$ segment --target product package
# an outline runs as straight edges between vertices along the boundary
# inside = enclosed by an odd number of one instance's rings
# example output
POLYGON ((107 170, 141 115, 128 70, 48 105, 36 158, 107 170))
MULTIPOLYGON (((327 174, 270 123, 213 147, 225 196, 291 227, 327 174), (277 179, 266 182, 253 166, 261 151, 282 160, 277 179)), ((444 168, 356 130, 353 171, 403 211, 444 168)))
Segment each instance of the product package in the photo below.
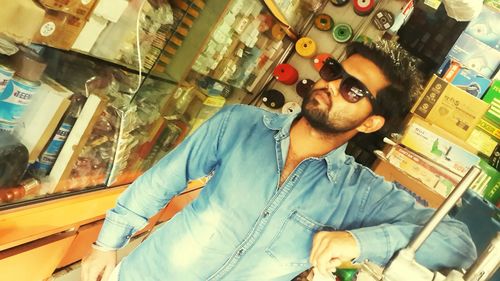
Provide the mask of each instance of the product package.
POLYGON ((464 146, 471 147, 464 142, 459 145, 453 142, 447 137, 437 133, 439 130, 426 122, 419 118, 413 118, 406 127, 402 138, 400 144, 425 157, 431 160, 452 172, 463 177, 473 165, 479 163, 480 159, 477 155, 463 148, 464 146))
POLYGON ((494 49, 466 33, 462 33, 462 34, 455 43, 448 54, 448 56, 454 58, 464 65, 476 71, 485 77, 489 78, 492 77, 500 61, 500 53, 498 50, 494 49))
POLYGON ((487 103, 448 83, 442 79, 434 75, 427 85, 424 91, 410 112, 421 117, 427 121, 444 129, 459 138, 465 141, 489 107, 487 103))

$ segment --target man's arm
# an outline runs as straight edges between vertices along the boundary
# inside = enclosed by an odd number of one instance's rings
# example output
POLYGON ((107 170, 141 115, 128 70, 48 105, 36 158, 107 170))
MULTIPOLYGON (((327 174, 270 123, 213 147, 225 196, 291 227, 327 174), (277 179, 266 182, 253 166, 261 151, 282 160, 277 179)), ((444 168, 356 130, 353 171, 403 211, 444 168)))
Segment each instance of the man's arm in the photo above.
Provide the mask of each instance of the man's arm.
POLYGON ((97 281, 100 274, 103 281, 107 280, 116 264, 116 249, 123 247, 134 233, 147 225, 147 220, 165 206, 168 201, 186 187, 188 180, 198 178, 206 175, 214 169, 218 162, 218 146, 231 111, 233 107, 226 107, 209 120, 203 124, 189 137, 154 166, 135 181, 119 198, 115 207, 107 212, 105 221, 98 238, 90 254, 82 260, 82 271, 81 276, 83 281, 97 281))
MULTIPOLYGON (((405 247, 416 236, 435 211, 434 209, 421 207, 407 192, 398 189, 391 183, 386 182, 379 178, 375 178, 372 183, 365 187, 366 191, 361 194, 363 202, 360 212, 361 228, 348 231, 354 236, 360 249, 360 255, 356 261, 367 259, 383 265, 387 263, 396 251, 405 247)), ((468 268, 477 257, 476 249, 467 227, 461 222, 446 216, 416 253, 416 260, 423 265, 434 270, 442 268, 468 268)))
POLYGON ((203 124, 195 132, 141 176, 120 196, 115 207, 107 212, 105 221, 96 243, 100 246, 117 249, 123 247, 133 234, 147 225, 147 220, 167 204, 171 198, 184 190, 189 180, 199 178, 208 174, 216 167, 218 160, 218 145, 232 107, 226 107, 203 124))

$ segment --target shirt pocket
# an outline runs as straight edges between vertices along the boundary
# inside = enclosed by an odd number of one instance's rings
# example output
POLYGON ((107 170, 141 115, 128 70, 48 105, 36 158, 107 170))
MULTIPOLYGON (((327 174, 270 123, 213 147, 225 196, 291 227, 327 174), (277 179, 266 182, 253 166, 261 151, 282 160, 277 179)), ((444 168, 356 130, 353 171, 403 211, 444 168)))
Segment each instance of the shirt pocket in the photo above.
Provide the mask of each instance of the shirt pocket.
POLYGON ((335 229, 315 221, 295 210, 288 217, 283 224, 266 249, 266 253, 279 263, 285 266, 300 267, 309 267, 309 257, 312 245, 313 236, 317 231, 327 230, 331 231, 335 229))

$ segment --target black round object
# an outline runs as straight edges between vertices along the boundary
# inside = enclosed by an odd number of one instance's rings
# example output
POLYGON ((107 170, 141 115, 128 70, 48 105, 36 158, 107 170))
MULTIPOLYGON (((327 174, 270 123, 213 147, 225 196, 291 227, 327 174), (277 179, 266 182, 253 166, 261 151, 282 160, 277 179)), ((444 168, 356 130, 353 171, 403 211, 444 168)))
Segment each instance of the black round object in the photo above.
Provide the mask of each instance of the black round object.
POLYGON ((296 91, 299 96, 303 98, 310 92, 315 83, 313 80, 309 79, 301 79, 296 85, 296 91))
POLYGON ((382 10, 378 10, 372 20, 373 23, 377 29, 383 31, 387 30, 393 26, 394 22, 394 15, 390 12, 386 10, 380 9, 382 10))
POLYGON ((349 0, 330 0, 333 5, 338 6, 343 6, 349 2, 349 0))
POLYGON ((19 184, 28 164, 29 153, 26 147, 18 141, 18 140, 8 133, 0 130, 0 187, 13 187, 19 184))
POLYGON ((262 96, 262 100, 265 105, 273 109, 277 109, 282 108, 285 102, 285 97, 280 91, 272 89, 264 92, 262 96))

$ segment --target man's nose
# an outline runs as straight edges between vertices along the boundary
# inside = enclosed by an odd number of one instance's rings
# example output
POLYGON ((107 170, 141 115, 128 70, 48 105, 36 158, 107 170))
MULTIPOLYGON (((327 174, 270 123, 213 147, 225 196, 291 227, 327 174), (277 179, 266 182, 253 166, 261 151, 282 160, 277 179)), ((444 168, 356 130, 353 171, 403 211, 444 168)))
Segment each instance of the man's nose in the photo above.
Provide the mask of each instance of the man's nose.
POLYGON ((330 94, 331 92, 332 97, 335 97, 339 95, 339 91, 340 87, 341 79, 338 79, 328 82, 328 87, 330 94))

